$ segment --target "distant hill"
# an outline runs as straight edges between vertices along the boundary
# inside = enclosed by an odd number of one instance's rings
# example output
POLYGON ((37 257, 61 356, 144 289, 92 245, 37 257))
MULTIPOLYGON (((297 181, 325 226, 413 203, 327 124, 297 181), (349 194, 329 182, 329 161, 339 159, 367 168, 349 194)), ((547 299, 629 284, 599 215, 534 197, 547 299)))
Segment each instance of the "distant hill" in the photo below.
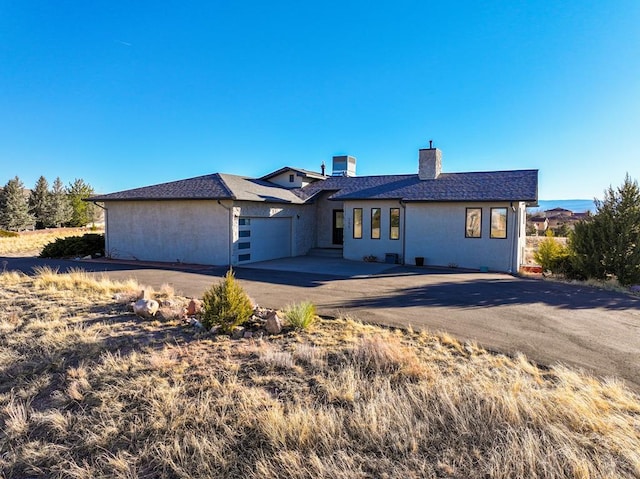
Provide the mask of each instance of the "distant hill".
POLYGON ((539 207, 528 208, 528 212, 539 211, 544 211, 556 208, 563 208, 571 211, 575 213, 580 213, 588 211, 595 212, 595 205, 593 200, 579 199, 571 199, 567 200, 538 200, 539 207))

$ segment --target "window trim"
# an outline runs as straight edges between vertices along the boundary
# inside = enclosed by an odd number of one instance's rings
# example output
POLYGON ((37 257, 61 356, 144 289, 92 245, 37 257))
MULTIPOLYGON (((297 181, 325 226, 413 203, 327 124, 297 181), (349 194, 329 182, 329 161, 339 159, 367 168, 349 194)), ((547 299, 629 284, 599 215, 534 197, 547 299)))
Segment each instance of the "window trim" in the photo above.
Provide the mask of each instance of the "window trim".
POLYGON ((363 208, 353 208, 353 239, 362 239, 363 237, 363 208), (360 227, 359 236, 356 236, 356 211, 359 211, 360 221, 360 227))
POLYGON ((482 207, 466 207, 465 210, 465 238, 476 239, 482 239, 482 207), (479 235, 475 236, 469 234, 470 229, 469 226, 469 213, 473 210, 479 211, 479 235))
POLYGON ((289 183, 294 183, 295 181, 295 175, 293 174, 289 174, 289 183))
POLYGON ((400 229, 401 225, 400 208, 390 208, 389 213, 389 239, 394 241, 400 239, 400 229), (393 212, 397 210, 397 226, 393 226, 393 212), (393 227, 397 228, 397 236, 393 238, 393 227))
POLYGON ((490 239, 507 239, 508 235, 508 207, 491 207, 490 210, 490 239), (493 219, 493 214, 494 210, 504 210, 505 223, 504 228, 504 236, 494 236, 493 219))
POLYGON ((382 221, 381 212, 381 208, 377 207, 378 208, 371 208, 370 221, 370 235, 371 239, 375 239, 377 240, 381 239, 381 219, 382 221), (376 211, 378 214, 377 237, 374 234, 374 215, 376 211))

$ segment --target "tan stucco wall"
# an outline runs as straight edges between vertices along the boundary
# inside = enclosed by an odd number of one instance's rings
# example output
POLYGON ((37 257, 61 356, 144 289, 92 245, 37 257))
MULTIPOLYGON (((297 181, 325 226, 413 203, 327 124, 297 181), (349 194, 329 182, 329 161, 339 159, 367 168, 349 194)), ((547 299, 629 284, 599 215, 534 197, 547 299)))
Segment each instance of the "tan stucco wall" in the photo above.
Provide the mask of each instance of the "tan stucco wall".
POLYGON ((123 201, 106 203, 108 222, 106 234, 107 254, 114 258, 153 261, 194 263, 199 264, 223 265, 229 263, 229 212, 215 201, 204 201, 174 200, 172 201, 123 201))
POLYGON ((239 216, 252 218, 250 217, 268 218, 272 217, 291 218, 292 238, 291 244, 292 256, 298 256, 307 254, 310 248, 314 246, 316 232, 315 209, 314 205, 290 205, 274 203, 258 203, 235 201, 233 208, 233 232, 232 239, 233 243, 232 252, 232 264, 237 264, 237 259, 238 255, 237 244, 239 240, 238 231, 239 230, 238 221, 239 216))
POLYGON ((384 261, 387 253, 394 253, 402 257, 404 217, 404 211, 399 201, 393 200, 386 201, 344 201, 344 207, 345 221, 344 258, 352 260, 362 261, 364 256, 376 256, 378 261, 384 261), (400 208, 400 238, 396 240, 389 239, 390 225, 390 208, 400 208), (381 208, 381 224, 380 239, 371 239, 371 208, 381 208), (362 239, 353 239, 353 208, 362 208, 363 212, 362 239))
POLYGON ((411 264, 418 255, 424 257, 426 265, 448 266, 455 265, 464 268, 478 269, 486 266, 491 270, 509 272, 517 272, 519 265, 521 252, 524 247, 524 230, 522 223, 520 205, 516 203, 516 212, 513 212, 509 202, 499 203, 408 203, 406 207, 406 263, 411 264), (490 211, 491 207, 507 207, 507 239, 490 239, 490 211), (482 238, 465 238, 465 216, 467 207, 482 207, 482 238), (522 231, 522 238, 518 238, 518 230, 522 231))

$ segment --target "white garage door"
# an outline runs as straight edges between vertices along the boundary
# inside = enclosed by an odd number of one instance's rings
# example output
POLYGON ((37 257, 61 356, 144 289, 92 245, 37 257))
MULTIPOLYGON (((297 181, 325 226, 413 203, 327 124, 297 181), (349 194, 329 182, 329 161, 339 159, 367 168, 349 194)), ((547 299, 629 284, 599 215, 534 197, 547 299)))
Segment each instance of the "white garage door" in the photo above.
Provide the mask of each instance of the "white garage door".
POLYGON ((268 260, 291 256, 291 218, 270 218, 240 217, 239 222, 238 259, 239 263, 244 263, 268 260))

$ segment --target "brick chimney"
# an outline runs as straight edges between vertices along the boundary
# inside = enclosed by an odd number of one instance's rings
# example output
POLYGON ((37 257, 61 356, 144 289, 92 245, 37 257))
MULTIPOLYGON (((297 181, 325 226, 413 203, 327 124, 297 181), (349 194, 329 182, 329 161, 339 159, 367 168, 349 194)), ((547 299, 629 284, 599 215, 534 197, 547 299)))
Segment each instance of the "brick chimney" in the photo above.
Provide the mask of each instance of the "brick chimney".
POLYGON ((429 148, 419 150, 419 166, 418 175, 420 180, 436 179, 440 175, 442 167, 442 159, 441 161, 442 151, 432 146, 432 141, 430 141, 429 148))

